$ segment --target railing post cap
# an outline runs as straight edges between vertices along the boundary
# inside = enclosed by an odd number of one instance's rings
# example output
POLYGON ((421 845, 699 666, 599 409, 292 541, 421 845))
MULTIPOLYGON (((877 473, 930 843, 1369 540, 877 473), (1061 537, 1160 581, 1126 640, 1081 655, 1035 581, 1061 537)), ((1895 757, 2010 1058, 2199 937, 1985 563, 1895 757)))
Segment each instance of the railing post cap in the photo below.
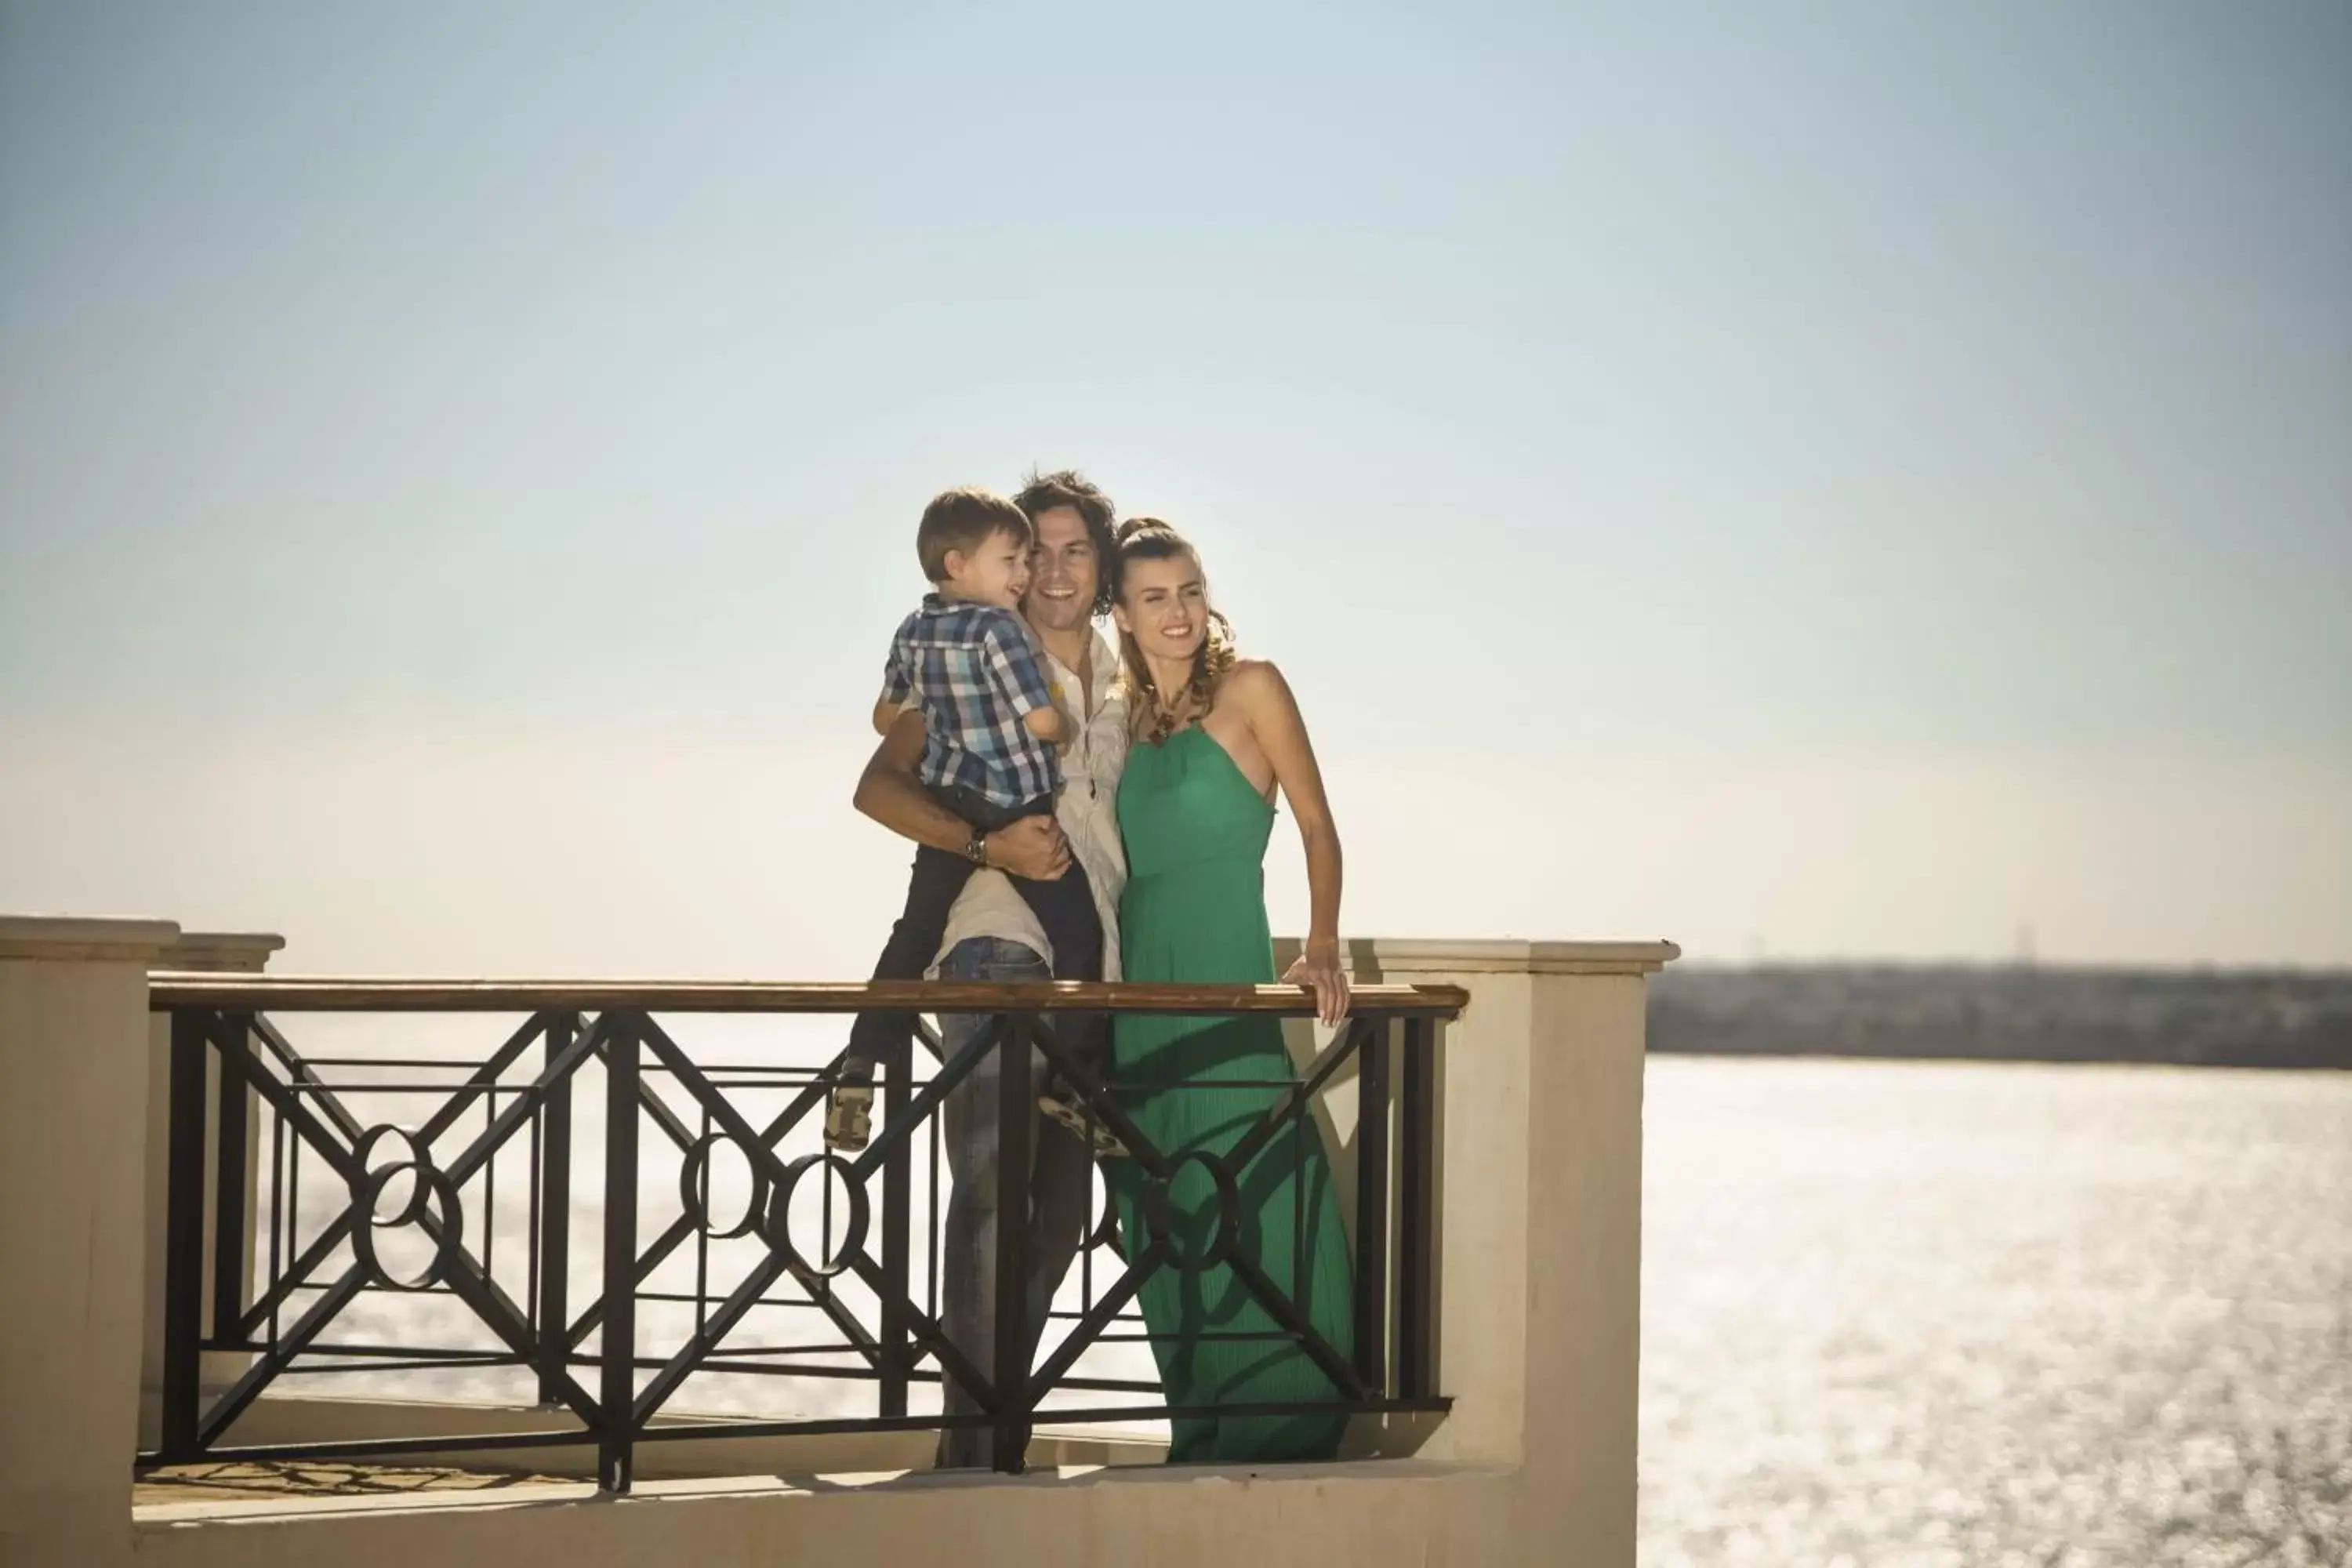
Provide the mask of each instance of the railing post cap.
POLYGON ((1544 975, 1654 974, 1682 955, 1678 945, 1669 941, 1536 941, 1511 939, 1445 939, 1374 938, 1350 943, 1358 972, 1397 983, 1408 983, 1420 974, 1516 973, 1544 975))
POLYGON ((263 932, 184 932, 159 954, 152 967, 160 972, 250 973, 263 973, 270 957, 283 949, 286 941, 280 934, 263 932))
POLYGON ((177 922, 152 919, 0 914, 0 959, 34 960, 54 962, 151 962, 179 938, 177 922))

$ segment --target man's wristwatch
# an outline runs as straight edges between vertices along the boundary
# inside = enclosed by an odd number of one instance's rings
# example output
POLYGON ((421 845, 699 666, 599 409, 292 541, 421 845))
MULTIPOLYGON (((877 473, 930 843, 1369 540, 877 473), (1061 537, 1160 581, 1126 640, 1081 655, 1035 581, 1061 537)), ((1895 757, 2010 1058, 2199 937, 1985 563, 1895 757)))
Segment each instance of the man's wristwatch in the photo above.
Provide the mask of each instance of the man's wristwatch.
POLYGON ((985 868, 989 866, 985 832, 976 828, 972 832, 964 848, 965 857, 975 866, 985 868))

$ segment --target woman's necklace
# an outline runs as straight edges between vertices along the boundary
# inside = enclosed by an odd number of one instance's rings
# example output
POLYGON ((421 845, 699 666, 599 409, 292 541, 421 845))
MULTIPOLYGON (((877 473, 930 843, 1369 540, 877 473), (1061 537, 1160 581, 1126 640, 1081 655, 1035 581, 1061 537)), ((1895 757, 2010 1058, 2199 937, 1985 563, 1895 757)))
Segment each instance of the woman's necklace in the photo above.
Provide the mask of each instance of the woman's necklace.
POLYGON ((1177 701, 1171 703, 1162 698, 1155 683, 1153 689, 1153 722, 1148 738, 1150 744, 1157 746, 1164 743, 1190 721, 1192 694, 1188 685, 1180 694, 1177 701))

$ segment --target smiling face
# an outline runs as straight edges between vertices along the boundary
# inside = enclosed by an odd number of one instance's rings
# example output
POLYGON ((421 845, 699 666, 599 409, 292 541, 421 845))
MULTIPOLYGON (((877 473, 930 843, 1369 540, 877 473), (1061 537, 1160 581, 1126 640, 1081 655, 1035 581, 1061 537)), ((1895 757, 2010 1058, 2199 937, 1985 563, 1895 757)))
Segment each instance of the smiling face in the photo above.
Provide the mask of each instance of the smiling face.
POLYGON ((1149 658, 1180 661, 1190 659, 1202 647, 1209 629, 1209 605, 1202 566, 1197 556, 1189 548, 1165 557, 1129 560, 1123 568, 1119 600, 1112 611, 1119 629, 1132 637, 1140 654, 1149 658))
POLYGON ((1017 611, 1031 580, 1030 553, 1026 541, 1006 529, 991 534, 971 552, 950 550, 945 556, 945 580, 940 585, 957 599, 1017 611))
POLYGON ((1029 620, 1043 632, 1068 632, 1084 626, 1092 614, 1099 588, 1101 564, 1091 532, 1076 508, 1065 506, 1046 510, 1034 518, 1035 543, 1031 554, 1031 584, 1024 609, 1029 620))

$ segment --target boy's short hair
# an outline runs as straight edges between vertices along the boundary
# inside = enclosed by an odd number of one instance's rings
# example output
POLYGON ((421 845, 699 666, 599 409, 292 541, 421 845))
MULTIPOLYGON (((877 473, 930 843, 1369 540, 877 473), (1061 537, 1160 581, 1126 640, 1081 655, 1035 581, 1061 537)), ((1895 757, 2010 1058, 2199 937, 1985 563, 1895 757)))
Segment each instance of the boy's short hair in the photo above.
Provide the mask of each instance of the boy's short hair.
POLYGON ((934 584, 948 581, 946 560, 951 551, 969 556, 998 533, 1010 533, 1025 549, 1034 537, 1030 519, 1013 502, 979 487, 961 487, 941 492, 929 503, 918 526, 917 549, 924 573, 934 584))

